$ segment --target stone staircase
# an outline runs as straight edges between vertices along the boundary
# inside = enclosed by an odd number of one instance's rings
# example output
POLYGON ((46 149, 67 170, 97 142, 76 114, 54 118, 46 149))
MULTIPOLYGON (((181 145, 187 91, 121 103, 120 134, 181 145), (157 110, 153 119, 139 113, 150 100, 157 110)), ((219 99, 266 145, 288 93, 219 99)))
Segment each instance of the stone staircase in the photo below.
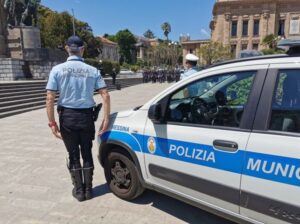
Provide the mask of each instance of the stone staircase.
MULTIPOLYGON (((14 82, 0 83, 0 119, 6 117, 38 109, 45 108, 45 102, 46 92, 45 88, 46 84, 46 81, 16 81, 14 82)), ((126 79, 117 79, 117 84, 119 84, 123 90, 123 88, 143 83, 141 78, 128 78, 126 79)), ((117 85, 112 85, 111 79, 107 79, 106 82, 109 91, 115 91, 117 85)))

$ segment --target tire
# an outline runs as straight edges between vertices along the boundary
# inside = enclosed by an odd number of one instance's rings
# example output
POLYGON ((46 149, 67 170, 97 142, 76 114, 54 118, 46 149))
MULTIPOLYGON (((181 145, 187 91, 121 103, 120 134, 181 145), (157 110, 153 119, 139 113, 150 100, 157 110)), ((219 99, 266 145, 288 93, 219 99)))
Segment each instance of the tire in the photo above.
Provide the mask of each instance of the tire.
POLYGON ((104 167, 105 177, 111 191, 118 197, 125 200, 132 200, 134 199, 143 193, 144 189, 138 177, 137 169, 136 169, 135 165, 132 160, 125 155, 119 152, 110 152, 104 162, 104 167))

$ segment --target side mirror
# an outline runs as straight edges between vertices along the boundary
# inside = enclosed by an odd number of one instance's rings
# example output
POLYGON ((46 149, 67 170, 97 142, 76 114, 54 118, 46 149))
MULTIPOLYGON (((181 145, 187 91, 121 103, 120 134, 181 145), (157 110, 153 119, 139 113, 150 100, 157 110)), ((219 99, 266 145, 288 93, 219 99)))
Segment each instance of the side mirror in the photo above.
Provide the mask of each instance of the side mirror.
POLYGON ((148 113, 148 117, 152 122, 157 124, 160 123, 161 123, 162 113, 162 109, 160 104, 154 104, 150 106, 148 113))

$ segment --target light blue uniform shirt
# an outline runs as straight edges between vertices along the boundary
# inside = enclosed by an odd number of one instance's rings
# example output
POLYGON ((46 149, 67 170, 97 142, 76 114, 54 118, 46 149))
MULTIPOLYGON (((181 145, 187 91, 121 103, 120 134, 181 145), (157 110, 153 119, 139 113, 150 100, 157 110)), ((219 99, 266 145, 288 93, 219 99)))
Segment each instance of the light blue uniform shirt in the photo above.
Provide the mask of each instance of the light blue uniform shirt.
POLYGON ((191 68, 186 71, 187 72, 182 73, 180 79, 182 79, 186 78, 195 73, 199 71, 197 67, 198 66, 195 66, 191 68))
POLYGON ((58 91, 59 93, 58 105, 68 108, 76 108, 80 109, 85 108, 90 108, 95 106, 95 102, 93 98, 94 91, 107 87, 100 73, 96 68, 91 66, 84 63, 82 58, 77 56, 70 56, 65 63, 60 64, 56 66, 51 70, 46 88, 48 90, 54 91, 58 91))
MULTIPOLYGON (((197 83, 193 84, 192 84, 187 87, 188 91, 190 97, 195 96, 199 95, 198 94, 199 87, 197 83)), ((185 73, 181 74, 181 79, 182 79, 186 78, 199 71, 197 67, 195 66, 191 68, 186 71, 185 73)))

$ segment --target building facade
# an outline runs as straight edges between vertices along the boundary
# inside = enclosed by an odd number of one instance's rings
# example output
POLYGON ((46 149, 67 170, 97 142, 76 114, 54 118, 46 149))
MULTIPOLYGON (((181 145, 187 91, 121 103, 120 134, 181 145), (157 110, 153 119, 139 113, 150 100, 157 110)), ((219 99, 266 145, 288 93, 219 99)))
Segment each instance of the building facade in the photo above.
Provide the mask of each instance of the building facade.
POLYGON ((270 34, 274 34, 283 38, 287 38, 300 36, 300 0, 220 0, 216 0, 213 10, 213 18, 210 25, 212 35, 211 37, 212 41, 217 41, 222 43, 225 45, 230 45, 232 53, 237 56, 241 50, 260 50, 264 48, 262 41, 264 37, 270 34))
POLYGON ((102 44, 102 48, 101 52, 98 57, 102 60, 107 60, 114 61, 118 62, 120 57, 118 50, 118 44, 107 39, 103 37, 99 37, 102 44))
POLYGON ((151 39, 144 37, 139 36, 135 36, 137 43, 135 44, 136 50, 136 58, 139 59, 144 60, 146 57, 147 53, 149 49, 149 48, 158 46, 158 44, 159 44, 157 39, 151 39))
MULTIPOLYGON (((195 55, 199 56, 198 51, 198 50, 201 46, 202 45, 208 44, 211 41, 209 40, 187 40, 185 39, 181 41, 182 51, 183 61, 183 65, 185 65, 186 59, 185 61, 185 56, 190 53, 195 55)), ((202 58, 199 58, 199 64, 202 64, 203 62, 202 58)))

